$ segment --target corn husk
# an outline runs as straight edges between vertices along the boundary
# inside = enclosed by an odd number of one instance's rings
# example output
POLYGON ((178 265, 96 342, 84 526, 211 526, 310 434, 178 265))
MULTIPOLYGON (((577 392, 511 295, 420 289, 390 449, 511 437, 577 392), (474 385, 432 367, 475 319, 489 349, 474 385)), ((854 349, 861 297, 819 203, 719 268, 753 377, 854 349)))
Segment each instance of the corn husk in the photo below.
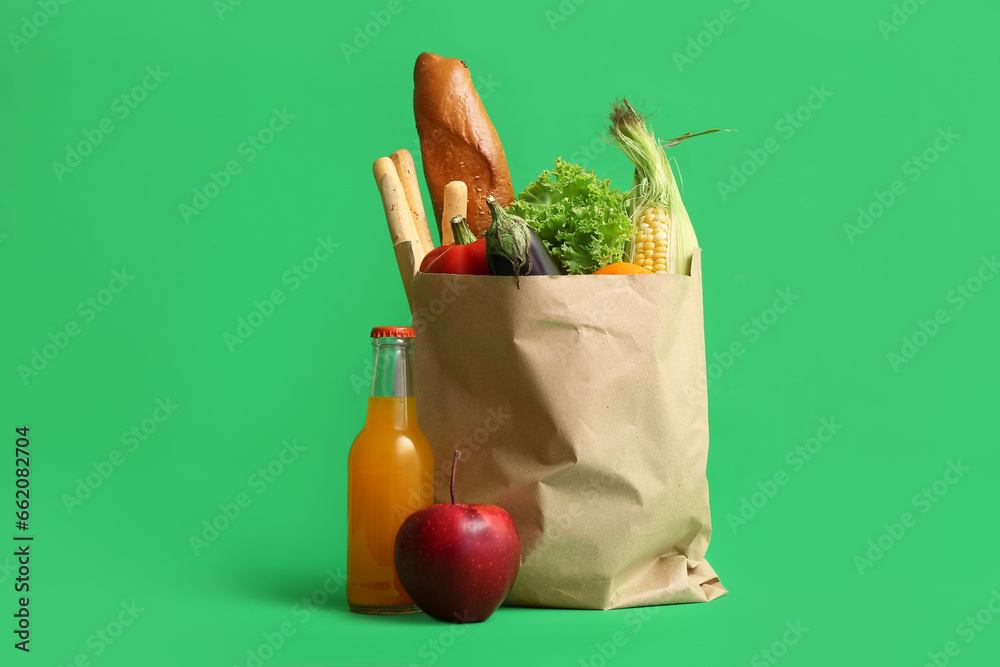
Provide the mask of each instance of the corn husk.
MULTIPOLYGON (((668 236, 670 240, 667 251, 667 273, 690 275, 692 256, 698 245, 697 237, 683 202, 665 149, 692 137, 719 131, 712 129, 695 134, 687 133, 666 142, 661 142, 649 128, 645 117, 636 112, 625 99, 612 104, 609 130, 613 141, 625 154, 635 166, 635 178, 629 201, 629 212, 637 230, 644 212, 650 207, 664 210, 670 229, 668 236)), ((634 239, 629 251, 630 261, 635 261, 634 239)))

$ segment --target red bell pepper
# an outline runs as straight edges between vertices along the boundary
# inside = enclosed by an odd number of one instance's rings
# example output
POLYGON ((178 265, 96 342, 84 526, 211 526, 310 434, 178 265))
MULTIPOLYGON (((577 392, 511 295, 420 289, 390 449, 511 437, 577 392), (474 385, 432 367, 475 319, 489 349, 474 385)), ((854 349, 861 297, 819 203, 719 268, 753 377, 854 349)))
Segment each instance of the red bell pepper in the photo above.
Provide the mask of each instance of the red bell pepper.
POLYGON ((440 246, 427 253, 421 262, 420 271, 424 273, 482 275, 489 275, 489 270, 486 258, 485 238, 476 239, 468 225, 464 216, 456 216, 451 222, 455 243, 440 246))

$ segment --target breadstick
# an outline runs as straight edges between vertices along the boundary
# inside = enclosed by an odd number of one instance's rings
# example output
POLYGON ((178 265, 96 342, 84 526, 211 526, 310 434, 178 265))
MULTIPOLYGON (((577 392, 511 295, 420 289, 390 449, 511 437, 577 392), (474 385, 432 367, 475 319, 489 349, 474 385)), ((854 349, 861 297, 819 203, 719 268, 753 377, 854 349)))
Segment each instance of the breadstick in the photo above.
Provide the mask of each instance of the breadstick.
POLYGON ((467 217, 468 192, 466 183, 462 181, 451 181, 445 185, 443 195, 443 206, 442 219, 444 223, 442 227, 442 245, 454 242, 453 232, 449 221, 457 215, 467 217))
POLYGON ((373 166, 374 175, 378 183, 384 175, 390 175, 398 189, 402 203, 403 213, 400 218, 409 225, 410 230, 407 237, 413 240, 418 257, 418 264, 425 254, 432 248, 424 249, 414 224, 412 214, 404 188, 396 170, 395 165, 390 158, 384 157, 376 160, 373 166))
POLYGON ((420 188, 415 169, 414 161, 410 152, 405 149, 400 149, 392 153, 390 157, 395 166, 399 178, 402 184, 416 232, 422 246, 423 254, 430 252, 435 246, 430 233, 420 192, 420 188))
POLYGON ((380 158, 375 164, 375 173, 396 258, 408 303, 412 303, 411 285, 413 277, 422 259, 418 241, 415 236, 404 192, 391 161, 387 158, 380 158), (383 160, 388 163, 390 170, 385 167, 383 160))

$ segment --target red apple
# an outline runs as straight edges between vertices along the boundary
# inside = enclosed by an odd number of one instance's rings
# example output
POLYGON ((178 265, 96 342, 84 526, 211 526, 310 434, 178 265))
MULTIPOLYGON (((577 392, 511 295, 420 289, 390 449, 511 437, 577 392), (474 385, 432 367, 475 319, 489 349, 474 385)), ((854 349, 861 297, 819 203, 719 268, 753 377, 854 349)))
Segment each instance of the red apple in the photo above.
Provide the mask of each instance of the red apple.
POLYGON ((436 619, 457 623, 480 622, 486 620, 502 603, 513 586, 520 564, 520 541, 515 525, 507 512, 495 505, 455 503, 455 474, 460 454, 456 450, 451 479, 451 503, 438 503, 416 511, 404 520, 397 534, 394 553, 395 567, 402 586, 419 608, 436 619))

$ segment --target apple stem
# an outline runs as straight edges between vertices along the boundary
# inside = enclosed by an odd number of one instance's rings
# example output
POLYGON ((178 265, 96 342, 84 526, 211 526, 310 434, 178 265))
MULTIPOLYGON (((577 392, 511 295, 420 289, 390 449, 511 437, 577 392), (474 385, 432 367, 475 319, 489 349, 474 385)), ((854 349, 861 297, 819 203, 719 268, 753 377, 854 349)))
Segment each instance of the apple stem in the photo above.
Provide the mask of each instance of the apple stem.
POLYGON ((453 465, 450 483, 450 487, 451 503, 455 505, 455 480, 457 468, 458 463, 461 457, 461 453, 458 449, 454 453, 453 465))

